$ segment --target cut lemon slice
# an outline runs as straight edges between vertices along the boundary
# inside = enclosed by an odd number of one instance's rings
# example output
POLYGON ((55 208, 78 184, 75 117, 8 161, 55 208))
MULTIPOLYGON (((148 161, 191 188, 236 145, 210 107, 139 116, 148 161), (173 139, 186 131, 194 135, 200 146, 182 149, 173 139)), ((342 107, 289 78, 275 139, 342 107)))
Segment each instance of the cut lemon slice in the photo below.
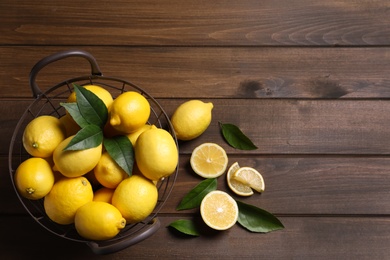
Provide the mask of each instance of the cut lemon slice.
POLYGON ((246 185, 239 181, 233 178, 234 173, 241 168, 240 167, 238 163, 239 162, 236 162, 232 164, 227 173, 227 183, 230 189, 236 194, 242 196, 249 196, 253 195, 253 190, 247 185, 246 185))
POLYGON ((245 185, 246 185, 259 192, 263 192, 265 189, 265 184, 262 175, 256 170, 250 167, 242 167, 236 171, 233 175, 233 178, 238 181, 245 185))
POLYGON ((208 193, 203 199, 200 206, 200 210, 201 216, 204 222, 210 227, 216 230, 225 230, 230 228, 237 222, 238 216, 238 206, 236 202, 230 195, 225 192, 219 190, 215 190, 208 193))
POLYGON ((214 143, 205 143, 200 145, 194 149, 191 156, 190 161, 191 166, 195 173, 196 173, 202 177, 207 178, 214 178, 218 177, 223 174, 226 170, 228 162, 228 158, 226 153, 224 149, 218 145, 214 143))

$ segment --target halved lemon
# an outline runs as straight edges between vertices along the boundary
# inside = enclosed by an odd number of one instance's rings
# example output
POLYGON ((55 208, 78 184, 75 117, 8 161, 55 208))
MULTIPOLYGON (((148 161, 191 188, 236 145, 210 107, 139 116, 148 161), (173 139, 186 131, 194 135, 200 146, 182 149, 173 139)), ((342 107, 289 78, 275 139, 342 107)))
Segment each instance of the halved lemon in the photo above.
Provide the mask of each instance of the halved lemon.
POLYGON ((258 192, 263 192, 265 189, 265 185, 264 180, 261 174, 256 170, 250 167, 242 167, 236 171, 233 175, 233 178, 238 181, 245 185, 250 187, 258 192))
POLYGON ((230 195, 225 192, 219 190, 215 190, 208 193, 203 199, 200 206, 200 210, 201 216, 204 222, 210 227, 216 230, 226 230, 232 227, 237 221, 239 212, 237 203, 230 195))
POLYGON ((240 167, 238 163, 239 162, 236 162, 232 164, 227 173, 227 183, 230 189, 236 194, 242 196, 249 196, 253 195, 253 190, 247 185, 246 185, 239 181, 233 178, 234 173, 241 168, 240 167))
POLYGON ((224 149, 220 146, 214 143, 203 143, 194 149, 191 156, 190 161, 191 166, 195 173, 196 173, 202 177, 207 178, 214 178, 218 177, 223 174, 226 170, 228 163, 228 158, 226 153, 224 149))

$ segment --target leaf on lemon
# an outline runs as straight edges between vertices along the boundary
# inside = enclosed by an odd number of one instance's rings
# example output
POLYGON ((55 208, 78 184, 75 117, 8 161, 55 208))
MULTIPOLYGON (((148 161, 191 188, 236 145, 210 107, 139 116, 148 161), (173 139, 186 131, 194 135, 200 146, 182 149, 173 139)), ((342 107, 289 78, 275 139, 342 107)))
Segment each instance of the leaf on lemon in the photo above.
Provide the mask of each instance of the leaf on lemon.
POLYGON ((88 90, 83 87, 74 84, 74 89, 76 93, 76 101, 81 115, 88 123, 96 125, 102 127, 104 126, 107 120, 108 116, 108 112, 107 108, 102 100, 92 92, 88 90))
POLYGON ((285 228, 284 227, 280 220, 270 213, 264 210, 254 206, 238 201, 237 201, 239 212, 238 222, 244 227, 250 231, 255 232, 265 233, 278 230, 285 228))
POLYGON ((188 235, 194 236, 198 236, 200 235, 193 221, 189 220, 180 219, 175 221, 174 221, 167 226, 170 227, 174 228, 180 232, 185 234, 188 235))
POLYGON ((206 179, 201 182, 191 190, 187 194, 182 200, 176 209, 177 210, 182 210, 195 208, 200 206, 202 199, 211 191, 216 190, 217 186, 217 179, 215 178, 208 178, 210 179, 206 179))
POLYGON ((78 125, 82 128, 88 125, 89 124, 87 120, 82 116, 78 107, 77 103, 60 103, 60 105, 64 107, 74 120, 78 125))
POLYGON ((77 133, 72 139, 69 143, 64 149, 65 150, 82 150, 91 148, 96 147, 102 143, 103 139, 103 132, 101 128, 95 125, 88 125, 83 128, 77 132, 77 133))
POLYGON ((105 138, 103 144, 108 153, 115 162, 131 177, 133 169, 134 161, 134 150, 132 144, 127 136, 115 136, 111 138, 105 138))
POLYGON ((224 124, 220 122, 219 123, 219 124, 221 128, 223 137, 227 142, 228 144, 237 149, 244 150, 254 150, 258 148, 238 127, 232 124, 224 124))

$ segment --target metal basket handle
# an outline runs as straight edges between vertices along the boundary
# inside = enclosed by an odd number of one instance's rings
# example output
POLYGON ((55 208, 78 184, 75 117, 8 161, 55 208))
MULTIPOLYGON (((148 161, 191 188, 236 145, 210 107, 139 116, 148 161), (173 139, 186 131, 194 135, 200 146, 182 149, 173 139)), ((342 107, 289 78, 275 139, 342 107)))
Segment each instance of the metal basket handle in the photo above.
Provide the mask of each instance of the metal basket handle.
POLYGON ((122 250, 143 240, 149 237, 155 233, 159 228, 161 224, 158 218, 154 218, 145 228, 141 230, 143 232, 138 234, 137 233, 134 237, 128 238, 124 238, 124 239, 114 243, 107 245, 101 245, 100 246, 98 242, 88 242, 87 244, 95 254, 101 255, 114 253, 122 250))
POLYGON ((56 61, 70 57, 82 57, 88 60, 91 66, 91 75, 102 76, 100 69, 94 57, 89 53, 85 51, 81 50, 68 50, 53 54, 42 59, 34 65, 30 73, 29 82, 31 88, 33 93, 33 97, 36 98, 40 96, 43 93, 38 86, 36 82, 36 78, 39 71, 47 65, 56 61))

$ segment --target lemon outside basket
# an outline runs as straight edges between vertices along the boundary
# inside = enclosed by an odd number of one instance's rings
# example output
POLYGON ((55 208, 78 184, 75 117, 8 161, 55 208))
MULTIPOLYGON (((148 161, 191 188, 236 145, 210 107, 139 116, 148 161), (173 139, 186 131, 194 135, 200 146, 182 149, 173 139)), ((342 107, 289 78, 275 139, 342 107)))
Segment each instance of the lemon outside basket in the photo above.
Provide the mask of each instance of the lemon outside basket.
POLYGON ((119 251, 137 243, 153 235, 160 228, 160 222, 157 215, 172 191, 178 172, 178 165, 171 176, 159 181, 157 185, 159 193, 158 202, 152 214, 143 221, 135 224, 128 225, 114 238, 103 241, 93 241, 87 240, 79 236, 73 224, 69 225, 59 225, 50 220, 45 213, 43 205, 43 199, 35 201, 26 199, 20 196, 17 192, 13 177, 16 169, 20 163, 30 157, 24 149, 22 142, 22 137, 24 129, 31 120, 41 115, 52 115, 58 118, 65 114, 65 110, 59 103, 64 102, 68 96, 73 90, 73 84, 83 85, 92 84, 102 86, 112 94, 114 98, 120 94, 127 91, 136 91, 143 95, 149 102, 151 107, 151 114, 148 121, 149 124, 153 124, 170 132, 175 141, 178 149, 178 142, 169 118, 158 102, 144 90, 132 83, 121 79, 103 76, 95 59, 90 53, 80 50, 70 50, 59 52, 44 58, 35 64, 30 73, 30 86, 35 99, 29 106, 23 114, 17 124, 10 143, 9 154, 9 169, 10 177, 16 193, 21 203, 34 220, 50 232, 65 239, 84 243, 89 246, 94 253, 99 254, 107 254, 119 251), (83 76, 66 80, 50 88, 44 92, 41 91, 36 82, 37 75, 40 70, 51 63, 69 57, 81 57, 87 60, 91 66, 91 75, 83 76))

